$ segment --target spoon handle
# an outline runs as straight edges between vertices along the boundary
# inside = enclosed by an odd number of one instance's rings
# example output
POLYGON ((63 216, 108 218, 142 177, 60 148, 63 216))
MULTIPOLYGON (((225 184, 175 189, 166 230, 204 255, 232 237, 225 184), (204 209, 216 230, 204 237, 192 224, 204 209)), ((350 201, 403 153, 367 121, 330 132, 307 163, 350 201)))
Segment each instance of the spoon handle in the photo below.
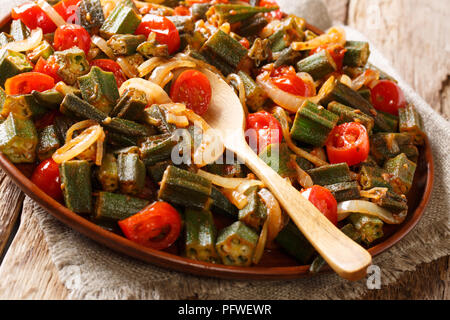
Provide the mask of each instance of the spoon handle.
POLYGON ((367 267, 371 264, 371 254, 344 234, 337 228, 313 205, 306 199, 300 195, 299 191, 289 184, 270 167, 256 155, 252 149, 244 142, 243 143, 235 144, 233 150, 246 164, 263 182, 271 191, 278 200, 284 209, 303 234, 332 268, 337 273, 343 278, 354 281, 361 279, 365 276, 367 267))

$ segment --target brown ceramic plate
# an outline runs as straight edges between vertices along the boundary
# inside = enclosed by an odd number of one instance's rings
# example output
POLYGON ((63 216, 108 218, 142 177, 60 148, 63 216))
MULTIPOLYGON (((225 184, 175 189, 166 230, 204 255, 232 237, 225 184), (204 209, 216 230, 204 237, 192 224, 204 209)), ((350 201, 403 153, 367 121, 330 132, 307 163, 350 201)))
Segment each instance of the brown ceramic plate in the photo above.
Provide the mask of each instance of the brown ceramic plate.
MULTIPOLYGON (((47 195, 29 180, 34 165, 14 165, 0 152, 0 166, 24 192, 38 203, 57 219, 88 237, 114 250, 146 262, 165 268, 198 275, 230 279, 270 279, 274 280, 298 278, 310 275, 308 265, 299 266, 297 262, 278 249, 266 250, 260 263, 253 267, 234 267, 194 261, 176 254, 181 251, 181 247, 176 244, 168 251, 159 251, 147 248, 132 242, 121 236, 102 228, 83 217, 71 211, 64 206, 47 195)), ((433 181, 433 160, 430 145, 427 139, 425 146, 421 147, 418 165, 412 189, 408 195, 409 212, 405 222, 398 226, 385 226, 385 236, 376 243, 369 251, 374 256, 390 248, 412 230, 422 216, 431 193, 433 181)), ((220 227, 230 222, 228 221, 217 221, 220 227)), ((314 32, 321 33, 317 28, 310 27, 314 32)))

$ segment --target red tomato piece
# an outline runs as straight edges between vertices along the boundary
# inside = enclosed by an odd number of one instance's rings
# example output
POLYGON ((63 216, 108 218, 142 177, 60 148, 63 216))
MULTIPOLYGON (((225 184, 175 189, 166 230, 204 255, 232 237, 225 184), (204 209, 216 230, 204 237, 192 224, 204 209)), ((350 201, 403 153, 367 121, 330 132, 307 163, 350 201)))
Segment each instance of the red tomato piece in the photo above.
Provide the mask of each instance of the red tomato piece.
POLYGON ((50 56, 48 60, 43 59, 41 56, 35 66, 33 71, 36 72, 42 73, 50 76, 54 79, 55 83, 63 80, 60 77, 57 72, 59 69, 59 65, 56 61, 56 60, 55 56, 50 56))
POLYGON ((327 189, 321 186, 316 185, 312 187, 305 190, 300 193, 313 204, 324 216, 328 218, 329 221, 335 225, 337 225, 338 221, 337 210, 337 202, 331 192, 327 189))
POLYGON ((34 72, 26 72, 7 79, 5 83, 5 92, 10 95, 23 94, 29 94, 34 90, 42 92, 50 89, 54 87, 55 85, 54 79, 48 75, 42 73, 34 72))
POLYGON ((62 200, 62 194, 60 178, 59 171, 59 167, 57 163, 51 158, 49 158, 40 163, 35 169, 30 180, 47 194, 54 199, 58 201, 62 200))
POLYGON ((190 16, 191 14, 190 9, 188 7, 182 6, 178 6, 174 8, 174 12, 176 16, 190 16))
POLYGON ((151 205, 146 207, 136 214, 118 222, 119 225, 126 238, 141 245, 158 250, 162 250, 168 248, 176 241, 180 234, 181 228, 181 218, 176 209, 166 202, 156 202, 151 205))
POLYGON ((91 46, 91 38, 87 30, 81 26, 73 24, 66 24, 68 25, 63 25, 57 28, 55 32, 53 45, 55 49, 59 51, 69 49, 75 46, 83 50, 87 55, 91 46))
POLYGON ((350 123, 345 123, 334 128, 331 133, 327 141, 326 146, 327 153, 330 163, 334 164, 347 162, 346 163, 350 166, 358 164, 366 160, 369 154, 370 145, 367 130, 363 125, 355 122, 350 123))
MULTIPOLYGON (((281 142, 283 137, 281 125, 275 117, 269 113, 265 111, 262 111, 247 115, 247 119, 246 124, 247 131, 246 133, 248 137, 253 137, 256 135, 257 148, 253 148, 261 152, 267 146, 271 144, 276 144, 281 142)), ((252 148, 255 146, 251 146, 252 148)))
POLYGON ((212 92, 210 83, 207 77, 202 72, 195 70, 186 70, 180 74, 174 83, 171 85, 170 96, 174 102, 185 103, 187 107, 195 112, 196 114, 201 115, 207 112, 211 99, 212 92))
MULTIPOLYGON (((265 14, 266 17, 270 19, 275 19, 279 20, 283 18, 284 17, 284 13, 279 9, 277 10, 266 13, 265 14)), ((264 7, 279 7, 279 6, 275 0, 262 0, 259 2, 259 6, 264 7)))
POLYGON ((245 38, 242 38, 239 42, 241 45, 247 49, 251 48, 250 47, 250 44, 247 38, 243 37, 245 38))
POLYGON ((33 29, 40 27, 43 31, 43 33, 50 33, 54 32, 57 26, 54 23, 48 16, 37 4, 33 3, 26 3, 12 9, 11 14, 12 19, 20 19, 28 28, 33 29))
POLYGON ((311 50, 310 55, 312 55, 321 51, 326 50, 328 51, 335 62, 338 70, 341 70, 343 66, 343 62, 345 54, 348 50, 346 49, 340 45, 330 45, 332 46, 326 45, 322 45, 313 50, 311 50))
POLYGON ((142 34, 148 37, 151 32, 154 32, 156 35, 156 41, 161 44, 166 44, 168 47, 169 55, 175 52, 179 49, 180 43, 180 39, 179 34, 173 22, 165 17, 152 14, 148 14, 143 17, 141 22, 135 32, 136 35, 142 34))
POLYGON ((398 109, 406 107, 406 100, 402 91, 395 82, 388 80, 380 80, 371 90, 371 97, 372 103, 375 108, 380 111, 386 112, 398 116, 398 109))
POLYGON ((112 60, 108 59, 95 59, 90 62, 91 67, 92 66, 97 66, 103 70, 105 71, 112 72, 115 76, 118 88, 124 83, 127 79, 118 63, 112 60))
POLYGON ((60 110, 54 110, 45 114, 41 117, 39 119, 35 120, 35 128, 39 130, 44 128, 48 126, 53 124, 56 116, 62 114, 58 111, 60 110))
POLYGON ((314 89, 310 86, 312 85, 307 83, 297 76, 295 69, 291 66, 284 66, 273 70, 271 75, 271 79, 272 83, 276 85, 280 89, 291 94, 299 96, 308 97, 314 95, 314 89))
POLYGON ((63 0, 58 3, 53 7, 61 16, 65 21, 71 23, 75 24, 77 21, 77 10, 81 0, 63 0))

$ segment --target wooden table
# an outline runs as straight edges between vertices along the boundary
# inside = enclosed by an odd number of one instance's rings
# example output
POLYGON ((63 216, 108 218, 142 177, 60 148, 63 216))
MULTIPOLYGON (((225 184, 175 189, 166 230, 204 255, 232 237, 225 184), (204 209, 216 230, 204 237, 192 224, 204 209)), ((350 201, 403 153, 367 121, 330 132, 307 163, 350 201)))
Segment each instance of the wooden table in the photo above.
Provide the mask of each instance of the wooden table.
MULTIPOLYGON (((450 118, 450 48, 448 43, 450 2, 439 0, 326 0, 334 19, 359 29, 371 39, 400 72, 403 78, 419 92, 432 107, 448 119, 450 118)), ((0 267, 0 299, 64 299, 69 293, 59 280, 55 267, 51 261, 44 237, 35 220, 30 217, 30 208, 22 205, 24 196, 3 172, 0 172, 0 255, 8 248, 0 267)), ((449 257, 444 257, 431 263, 422 265, 414 272, 407 272, 397 283, 366 294, 365 299, 450 299, 449 280, 449 257)), ((0 12, 5 12, 11 5, 12 0, 0 0, 0 12)))

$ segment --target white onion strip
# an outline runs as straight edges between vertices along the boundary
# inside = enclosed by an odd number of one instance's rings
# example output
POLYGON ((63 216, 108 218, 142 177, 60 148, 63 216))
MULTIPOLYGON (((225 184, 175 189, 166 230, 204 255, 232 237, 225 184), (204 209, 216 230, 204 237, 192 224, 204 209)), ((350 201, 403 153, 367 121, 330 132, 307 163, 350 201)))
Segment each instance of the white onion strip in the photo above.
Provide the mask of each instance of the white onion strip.
POLYGON ((70 160, 76 157, 93 145, 98 139, 102 137, 103 130, 101 126, 97 124, 86 129, 76 137, 57 150, 55 152, 52 157, 56 163, 62 163, 66 161, 70 160))
POLYGON ((101 50, 110 58, 115 60, 115 56, 112 49, 108 46, 107 42, 102 38, 96 35, 93 35, 91 38, 92 42, 101 50))
POLYGON ((152 57, 144 62, 140 65, 139 65, 137 69, 139 73, 139 77, 144 77, 152 72, 158 65, 163 63, 165 61, 163 58, 159 57, 152 57))
POLYGON ((161 87, 150 81, 140 78, 133 78, 124 82, 121 86, 119 90, 121 96, 126 89, 134 89, 145 92, 146 96, 147 103, 151 105, 155 103, 160 104, 171 103, 171 100, 167 94, 161 87))
POLYGON ((257 243, 255 249, 252 259, 253 264, 258 264, 263 256, 264 250, 266 246, 268 235, 268 230, 269 224, 268 220, 266 220, 263 226, 257 243))
POLYGON ((32 29, 30 36, 23 40, 16 41, 8 43, 4 46, 3 45, 2 50, 4 50, 8 49, 17 52, 22 52, 30 50, 36 48, 41 42, 43 38, 43 32, 41 28, 37 28, 33 30, 32 29))
POLYGON ((232 81, 236 82, 238 91, 239 98, 244 111, 245 115, 248 115, 249 113, 246 103, 246 96, 244 84, 240 76, 234 73, 231 73, 226 79, 226 80, 229 85, 232 81))
POLYGON ((266 223, 268 223, 267 238, 267 244, 272 243, 282 229, 284 225, 284 221, 282 211, 279 203, 273 195, 268 189, 262 188, 258 193, 262 200, 265 204, 268 209, 267 214, 268 212, 266 223))
POLYGON ((338 217, 338 222, 348 217, 352 213, 359 213, 363 214, 377 217, 387 224, 401 224, 405 219, 407 214, 406 210, 400 214, 394 215, 386 209, 382 208, 375 204, 371 202, 362 200, 352 200, 339 203, 337 207, 338 217))
POLYGON ((117 64, 118 63, 122 70, 128 78, 137 78, 139 74, 138 70, 132 65, 124 58, 122 57, 120 57, 116 59, 117 64))
POLYGON ((185 68, 183 67, 193 68, 197 66, 194 62, 177 58, 175 58, 164 64, 160 66, 159 66, 153 71, 151 76, 150 76, 149 80, 163 87, 163 83, 171 71, 178 68, 185 68))
POLYGON ((65 143, 68 143, 71 139, 72 141, 73 133, 76 131, 83 129, 85 129, 98 124, 96 121, 92 120, 85 120, 76 123, 69 128, 66 133, 66 138, 65 143))
POLYGON ((43 0, 38 0, 37 2, 38 6, 42 9, 55 24, 58 27, 67 24, 66 22, 61 16, 47 1, 43 0))
POLYGON ((224 177, 207 172, 202 170, 197 170, 197 174, 209 180, 214 184, 221 187, 228 189, 232 189, 234 190, 238 188, 244 184, 248 188, 254 186, 258 186, 262 187, 265 185, 261 181, 257 180, 253 180, 245 178, 230 178, 224 177))

